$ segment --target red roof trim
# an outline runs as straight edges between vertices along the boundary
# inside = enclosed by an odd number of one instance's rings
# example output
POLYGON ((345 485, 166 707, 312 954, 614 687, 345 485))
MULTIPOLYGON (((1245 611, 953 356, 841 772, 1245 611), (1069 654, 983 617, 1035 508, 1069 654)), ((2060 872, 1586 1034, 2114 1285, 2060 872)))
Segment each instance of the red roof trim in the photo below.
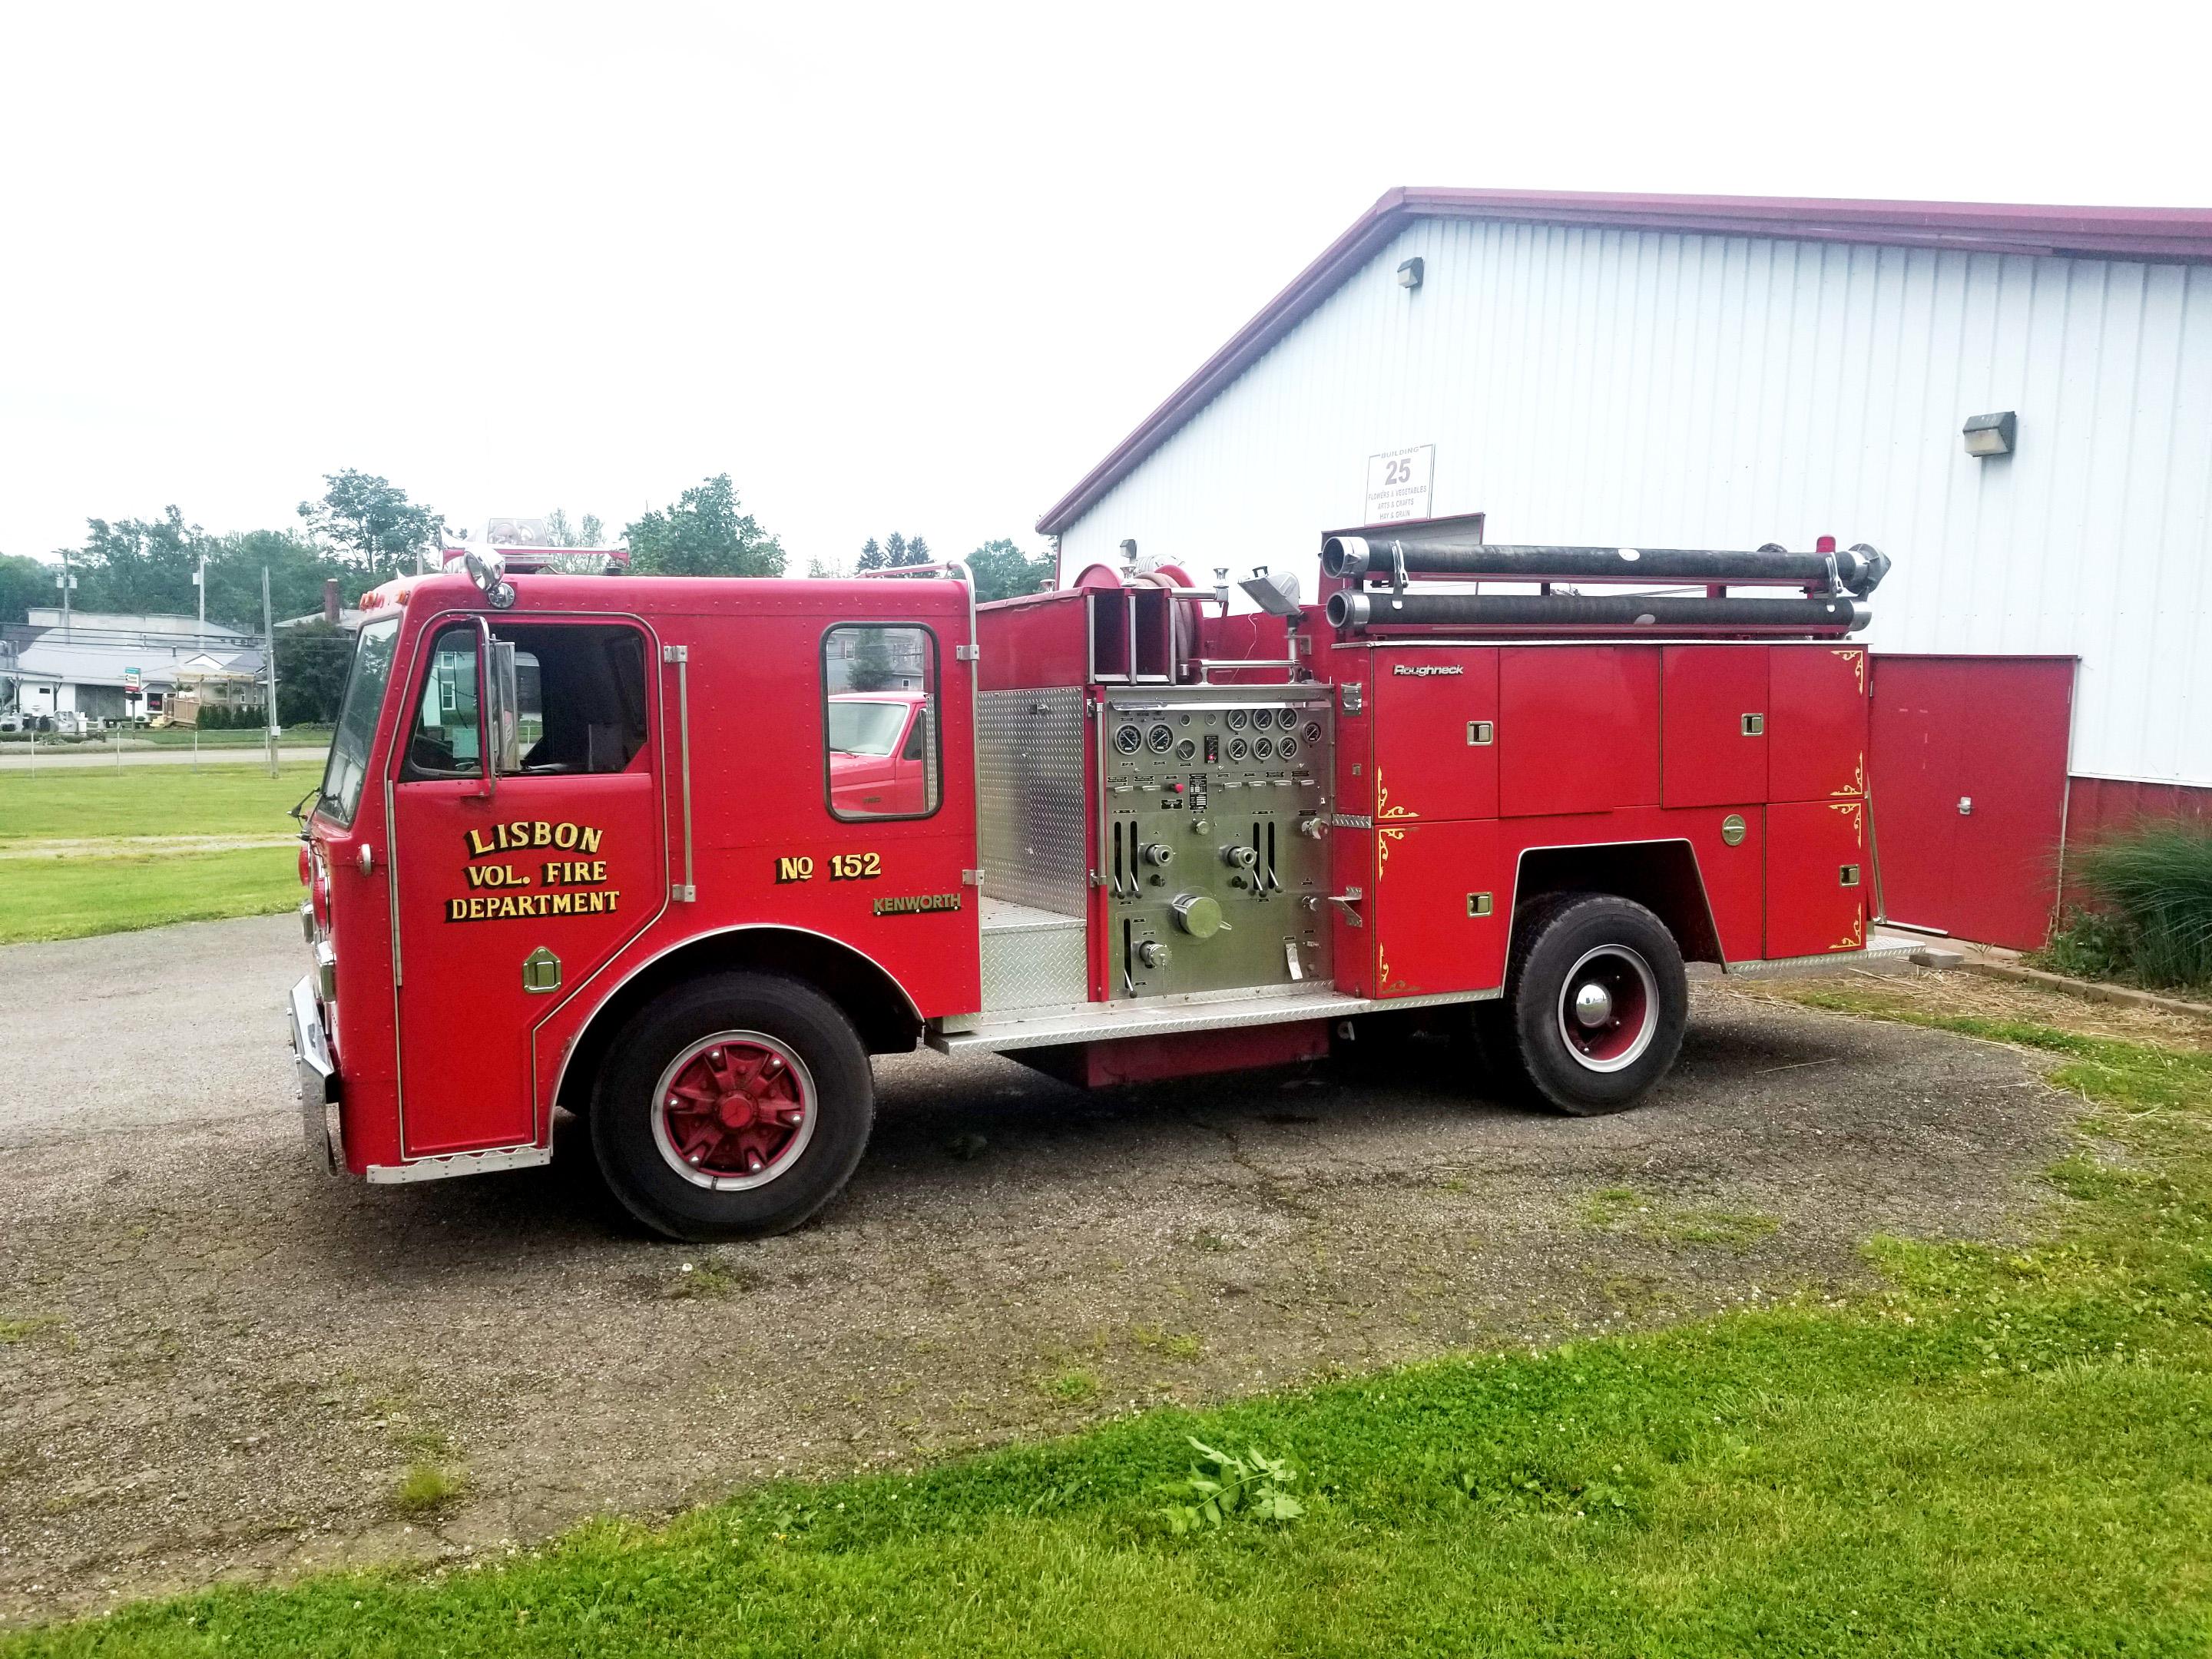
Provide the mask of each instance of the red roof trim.
POLYGON ((1626 194, 1406 187, 1388 191, 1037 521, 1039 533, 1060 533, 1314 309, 1410 222, 1428 217, 1496 219, 1638 230, 1957 249, 1997 253, 2081 256, 2146 261, 2212 262, 2212 210, 1626 194))

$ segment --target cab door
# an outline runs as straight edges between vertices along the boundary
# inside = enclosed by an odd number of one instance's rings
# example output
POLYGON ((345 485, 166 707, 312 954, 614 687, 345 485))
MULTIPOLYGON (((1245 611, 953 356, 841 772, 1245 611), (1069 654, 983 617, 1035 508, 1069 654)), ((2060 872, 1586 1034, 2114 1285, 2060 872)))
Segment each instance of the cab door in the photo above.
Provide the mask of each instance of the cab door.
POLYGON ((455 616, 427 634, 411 666, 409 725, 391 769, 402 1152, 409 1158, 533 1144, 544 1138, 531 1080, 531 1032, 575 987, 652 921, 667 902, 669 878, 653 689, 657 647, 644 629, 627 621, 497 619, 488 637, 514 645, 520 727, 507 761, 518 769, 486 769, 479 706, 484 623, 455 616))

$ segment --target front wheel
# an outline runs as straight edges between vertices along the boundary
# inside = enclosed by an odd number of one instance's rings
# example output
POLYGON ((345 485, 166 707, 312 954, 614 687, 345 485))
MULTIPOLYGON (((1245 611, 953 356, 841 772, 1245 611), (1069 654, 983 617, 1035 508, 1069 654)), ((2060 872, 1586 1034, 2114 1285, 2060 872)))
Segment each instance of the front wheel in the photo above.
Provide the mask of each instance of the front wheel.
POLYGON ((1608 895, 1574 895, 1540 902, 1519 919, 1502 1003, 1484 1005, 1485 1047, 1501 1072, 1556 1110, 1572 1115, 1601 1115, 1632 1108, 1663 1079, 1678 1055, 1686 1024, 1687 985, 1679 947, 1665 925, 1642 904, 1608 895))
POLYGON ((867 1056, 850 1023, 836 1006, 810 987, 763 975, 731 972, 694 981, 653 1001, 631 1018, 612 1045, 587 1115, 595 1153, 611 1190, 637 1220, 667 1236, 697 1242, 768 1235, 788 1230, 811 1217, 844 1186, 865 1148, 873 1117, 872 1082, 867 1056))

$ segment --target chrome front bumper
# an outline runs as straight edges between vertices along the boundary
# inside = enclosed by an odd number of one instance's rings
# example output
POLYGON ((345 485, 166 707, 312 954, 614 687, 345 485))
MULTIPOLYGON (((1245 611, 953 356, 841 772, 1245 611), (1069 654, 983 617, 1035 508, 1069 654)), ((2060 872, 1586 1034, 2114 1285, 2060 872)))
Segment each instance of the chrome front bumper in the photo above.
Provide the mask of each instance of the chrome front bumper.
POLYGON ((318 1005, 313 975, 301 978, 291 989, 289 1005, 290 1033, 305 1138, 309 1154, 326 1172, 336 1174, 344 1167, 337 1075, 318 1005))

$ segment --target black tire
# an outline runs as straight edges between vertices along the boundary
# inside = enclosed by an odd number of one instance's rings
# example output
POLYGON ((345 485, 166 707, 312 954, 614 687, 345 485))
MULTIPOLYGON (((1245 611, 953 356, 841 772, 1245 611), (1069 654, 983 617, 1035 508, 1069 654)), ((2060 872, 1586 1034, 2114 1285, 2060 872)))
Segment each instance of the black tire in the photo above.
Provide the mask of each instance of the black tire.
POLYGON ((809 986, 764 974, 727 973, 701 979, 665 994, 635 1014, 615 1038, 593 1091, 587 1123, 599 1164, 614 1196, 644 1225, 670 1237, 696 1242, 767 1236, 797 1227, 818 1212, 846 1183, 866 1147, 873 1117, 872 1078, 866 1054, 849 1020, 835 1004, 809 986), (722 1056, 725 1045, 777 1078, 799 1107, 780 1151, 754 1172, 739 1168, 745 1154, 718 1140, 713 1146, 732 1172, 718 1178, 712 1165, 686 1174, 676 1143, 684 1121, 663 1112, 662 1086, 679 1061, 693 1066, 722 1056))
POLYGON ((1643 905, 1611 895, 1570 894, 1536 901, 1516 918, 1503 1000, 1479 1006, 1475 1026, 1486 1057, 1500 1081, 1562 1114, 1578 1116, 1607 1115, 1633 1108, 1666 1076, 1678 1057, 1687 1019, 1687 982, 1678 944, 1661 920, 1643 905), (1577 1013, 1573 999, 1586 986, 1595 986, 1607 1006, 1600 1017, 1595 997, 1577 1013))

